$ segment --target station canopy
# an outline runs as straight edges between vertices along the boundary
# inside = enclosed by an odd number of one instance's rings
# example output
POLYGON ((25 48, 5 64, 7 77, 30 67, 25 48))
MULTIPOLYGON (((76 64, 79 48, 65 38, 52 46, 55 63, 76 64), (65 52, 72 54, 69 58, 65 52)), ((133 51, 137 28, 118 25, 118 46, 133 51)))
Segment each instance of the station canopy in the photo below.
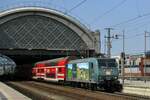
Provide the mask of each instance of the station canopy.
POLYGON ((100 44, 96 44, 96 38, 94 34, 91 31, 78 21, 73 18, 58 11, 50 9, 45 8, 33 7, 27 7, 23 8, 17 8, 5 11, 0 13, 0 49, 40 49, 59 50, 64 49, 68 50, 81 49, 94 49, 100 44))

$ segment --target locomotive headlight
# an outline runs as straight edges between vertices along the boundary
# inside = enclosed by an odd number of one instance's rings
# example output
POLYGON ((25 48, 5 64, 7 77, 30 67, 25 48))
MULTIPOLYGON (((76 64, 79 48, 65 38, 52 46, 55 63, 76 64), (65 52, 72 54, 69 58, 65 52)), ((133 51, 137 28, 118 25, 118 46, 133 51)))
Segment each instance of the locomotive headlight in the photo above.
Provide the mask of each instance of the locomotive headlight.
POLYGON ((115 76, 114 79, 118 79, 119 78, 115 76))
POLYGON ((106 75, 111 75, 111 69, 107 69, 106 71, 106 75))

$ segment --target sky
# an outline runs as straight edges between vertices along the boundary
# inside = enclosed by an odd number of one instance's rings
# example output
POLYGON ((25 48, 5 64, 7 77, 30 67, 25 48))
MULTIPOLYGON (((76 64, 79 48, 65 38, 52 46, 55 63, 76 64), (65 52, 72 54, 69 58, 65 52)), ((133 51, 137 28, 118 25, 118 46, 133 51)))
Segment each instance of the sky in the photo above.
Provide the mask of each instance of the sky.
MULTIPOLYGON (((106 52, 105 47, 105 40, 104 36, 106 36, 108 32, 104 29, 110 27, 114 29, 112 30, 111 31, 111 35, 119 35, 119 39, 113 39, 111 40, 112 44, 112 49, 111 47, 112 55, 119 55, 122 50, 122 35, 124 29, 125 37, 125 52, 129 54, 138 54, 144 52, 144 33, 145 31, 150 32, 150 8, 149 3, 150 5, 150 0, 0 0, 0 11, 2 11, 16 7, 29 6, 38 6, 45 7, 58 10, 64 13, 74 17, 91 30, 94 31, 98 29, 101 33, 101 43, 102 52, 106 52)), ((150 50, 150 37, 147 37, 147 50, 150 50)), ((147 33, 147 35, 150 35, 150 33, 147 33)))

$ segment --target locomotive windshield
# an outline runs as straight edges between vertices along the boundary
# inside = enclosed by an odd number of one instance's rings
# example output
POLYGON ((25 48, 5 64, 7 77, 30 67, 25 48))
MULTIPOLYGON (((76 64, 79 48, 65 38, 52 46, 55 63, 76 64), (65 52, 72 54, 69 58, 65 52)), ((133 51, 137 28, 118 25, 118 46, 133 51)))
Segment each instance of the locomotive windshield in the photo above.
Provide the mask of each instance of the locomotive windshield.
POLYGON ((98 59, 98 63, 100 67, 117 67, 117 64, 115 59, 98 59))
POLYGON ((109 80, 115 78, 117 75, 118 77, 118 71, 117 64, 115 59, 98 59, 98 62, 99 66, 98 64, 99 68, 99 74, 100 74, 99 78, 101 79, 105 79, 109 80))

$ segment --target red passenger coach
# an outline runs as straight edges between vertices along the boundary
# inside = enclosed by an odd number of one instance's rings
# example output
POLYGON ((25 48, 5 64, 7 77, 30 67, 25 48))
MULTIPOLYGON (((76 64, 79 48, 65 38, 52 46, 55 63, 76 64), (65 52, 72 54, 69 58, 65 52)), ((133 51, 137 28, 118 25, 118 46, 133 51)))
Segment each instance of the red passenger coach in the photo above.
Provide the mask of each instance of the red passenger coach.
POLYGON ((51 81, 55 81, 60 82, 58 81, 63 81, 65 80, 66 72, 66 64, 68 63, 69 59, 69 57, 63 57, 65 58, 60 58, 51 60, 41 61, 36 63, 32 70, 33 79, 39 79, 51 81))

